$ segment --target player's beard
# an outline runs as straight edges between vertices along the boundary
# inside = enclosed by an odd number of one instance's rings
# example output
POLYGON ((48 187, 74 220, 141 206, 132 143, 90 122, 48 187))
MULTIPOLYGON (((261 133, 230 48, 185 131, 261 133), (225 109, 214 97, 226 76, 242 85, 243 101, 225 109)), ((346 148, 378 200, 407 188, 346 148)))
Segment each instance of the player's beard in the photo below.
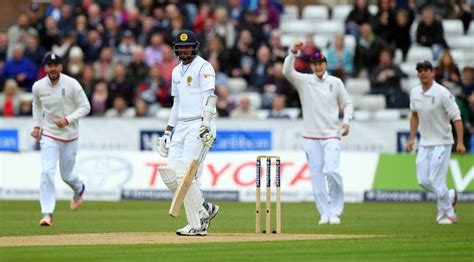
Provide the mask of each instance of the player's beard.
POLYGON ((53 82, 57 81, 59 78, 60 74, 57 70, 56 72, 49 72, 48 75, 49 79, 53 82))

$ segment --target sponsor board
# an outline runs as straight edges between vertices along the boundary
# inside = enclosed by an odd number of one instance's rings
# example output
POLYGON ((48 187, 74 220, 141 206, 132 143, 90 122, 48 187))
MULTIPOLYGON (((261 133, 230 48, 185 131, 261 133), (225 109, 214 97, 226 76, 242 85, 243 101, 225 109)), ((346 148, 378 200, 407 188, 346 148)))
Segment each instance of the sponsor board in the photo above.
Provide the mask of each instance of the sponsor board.
MULTIPOLYGON (((374 190, 372 191, 366 191, 364 194, 364 202, 432 202, 437 201, 435 193, 415 191, 405 191, 383 190, 374 190)), ((458 202, 474 202, 474 191, 468 191, 464 192, 458 192, 458 202)))
MULTIPOLYGON (((153 152, 114 152, 78 151, 76 163, 76 168, 80 176, 86 183, 88 192, 118 192, 119 197, 130 199, 164 199, 170 197, 168 190, 159 176, 158 167, 166 165, 166 159, 153 152)), ((245 152, 211 152, 208 156, 199 180, 202 190, 211 197, 215 196, 223 200, 255 201, 256 157, 259 153, 245 152)), ((41 168, 40 156, 39 152, 29 152, 27 153, 0 153, 0 161, 2 168, 0 174, 0 188, 11 190, 33 190, 35 194, 22 194, 21 198, 37 199, 37 191, 39 187, 41 168)), ((300 151, 273 152, 281 156, 281 183, 282 201, 313 201, 311 178, 304 153, 300 151)), ((373 153, 347 153, 343 152, 341 158, 341 172, 344 178, 347 201, 362 201, 364 191, 371 189, 373 182, 378 155, 373 153), (368 164, 360 165, 361 161, 368 164)), ((55 178, 57 192, 67 192, 63 194, 58 194, 58 199, 70 199, 72 192, 65 183, 61 181, 58 171, 55 178)), ((13 198, 20 195, 10 193, 6 194, 3 189, 1 198, 13 198)), ((274 177, 275 167, 273 162, 272 169, 272 183, 274 183, 274 177)), ((116 199, 116 195, 110 194, 110 200, 116 199)), ((262 177, 265 173, 265 164, 262 169, 262 177)), ((87 194, 87 199, 91 199, 91 195, 87 194)))
POLYGON ((15 152, 19 150, 19 143, 18 130, 16 129, 0 129, 0 151, 10 151, 15 152))

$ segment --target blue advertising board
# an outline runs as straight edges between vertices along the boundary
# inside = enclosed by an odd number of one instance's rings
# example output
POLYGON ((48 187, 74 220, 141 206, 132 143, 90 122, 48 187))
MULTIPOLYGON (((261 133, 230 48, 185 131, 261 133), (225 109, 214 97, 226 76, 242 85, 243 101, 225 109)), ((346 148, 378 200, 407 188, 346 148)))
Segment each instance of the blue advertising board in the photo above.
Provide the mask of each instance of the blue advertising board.
POLYGON ((19 150, 19 146, 18 131, 17 129, 0 129, 0 151, 15 151, 15 152, 19 150))

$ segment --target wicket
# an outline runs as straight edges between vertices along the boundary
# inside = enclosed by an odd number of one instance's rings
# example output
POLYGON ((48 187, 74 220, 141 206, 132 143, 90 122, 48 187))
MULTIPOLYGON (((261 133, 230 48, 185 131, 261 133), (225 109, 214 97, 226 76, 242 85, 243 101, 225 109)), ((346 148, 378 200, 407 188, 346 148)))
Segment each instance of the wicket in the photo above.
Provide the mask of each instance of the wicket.
POLYGON ((271 228, 271 160, 275 158, 276 166, 275 182, 276 186, 276 230, 272 232, 280 235, 281 231, 281 213, 280 190, 280 156, 272 156, 258 155, 256 162, 256 229, 255 233, 260 233, 260 214, 261 202, 260 198, 261 190, 260 191, 261 183, 261 159, 266 159, 266 220, 264 233, 268 234, 272 233, 271 228))

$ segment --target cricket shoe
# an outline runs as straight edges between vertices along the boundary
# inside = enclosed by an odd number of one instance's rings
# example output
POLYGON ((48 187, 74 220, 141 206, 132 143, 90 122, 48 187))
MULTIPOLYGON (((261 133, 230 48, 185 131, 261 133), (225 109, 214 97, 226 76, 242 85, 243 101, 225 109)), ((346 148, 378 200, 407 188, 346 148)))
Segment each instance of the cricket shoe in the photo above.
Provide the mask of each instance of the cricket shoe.
POLYGON ((72 201, 70 205, 70 209, 73 210, 77 210, 81 205, 82 207, 83 201, 83 196, 85 189, 85 185, 83 184, 81 189, 79 193, 74 193, 72 201))
POLYGON ((457 195, 455 190, 454 189, 450 189, 448 192, 450 199, 452 199, 451 202, 451 204, 454 210, 455 213, 457 210, 456 206, 457 202, 457 195))
POLYGON ((46 214, 48 215, 44 215, 44 217, 40 220, 39 225, 42 226, 52 226, 53 218, 51 214, 46 214))
POLYGON ((438 224, 446 225, 457 224, 457 219, 456 215, 452 216, 447 216, 447 215, 445 216, 441 219, 438 221, 438 224))
POLYGON ((328 225, 329 223, 330 222, 328 217, 321 217, 320 221, 317 223, 320 225, 328 225))
POLYGON ((207 235, 207 231, 202 229, 198 230, 195 229, 189 224, 184 227, 176 231, 176 234, 180 236, 205 236, 207 235))
POLYGON ((208 202, 204 202, 203 205, 203 207, 207 210, 208 216, 205 218, 201 218, 201 226, 202 224, 201 230, 207 231, 207 230, 209 227, 213 218, 216 217, 219 211, 219 206, 208 202))
POLYGON ((329 224, 333 225, 337 225, 341 224, 341 220, 340 220, 339 216, 335 215, 332 215, 329 219, 329 224))

